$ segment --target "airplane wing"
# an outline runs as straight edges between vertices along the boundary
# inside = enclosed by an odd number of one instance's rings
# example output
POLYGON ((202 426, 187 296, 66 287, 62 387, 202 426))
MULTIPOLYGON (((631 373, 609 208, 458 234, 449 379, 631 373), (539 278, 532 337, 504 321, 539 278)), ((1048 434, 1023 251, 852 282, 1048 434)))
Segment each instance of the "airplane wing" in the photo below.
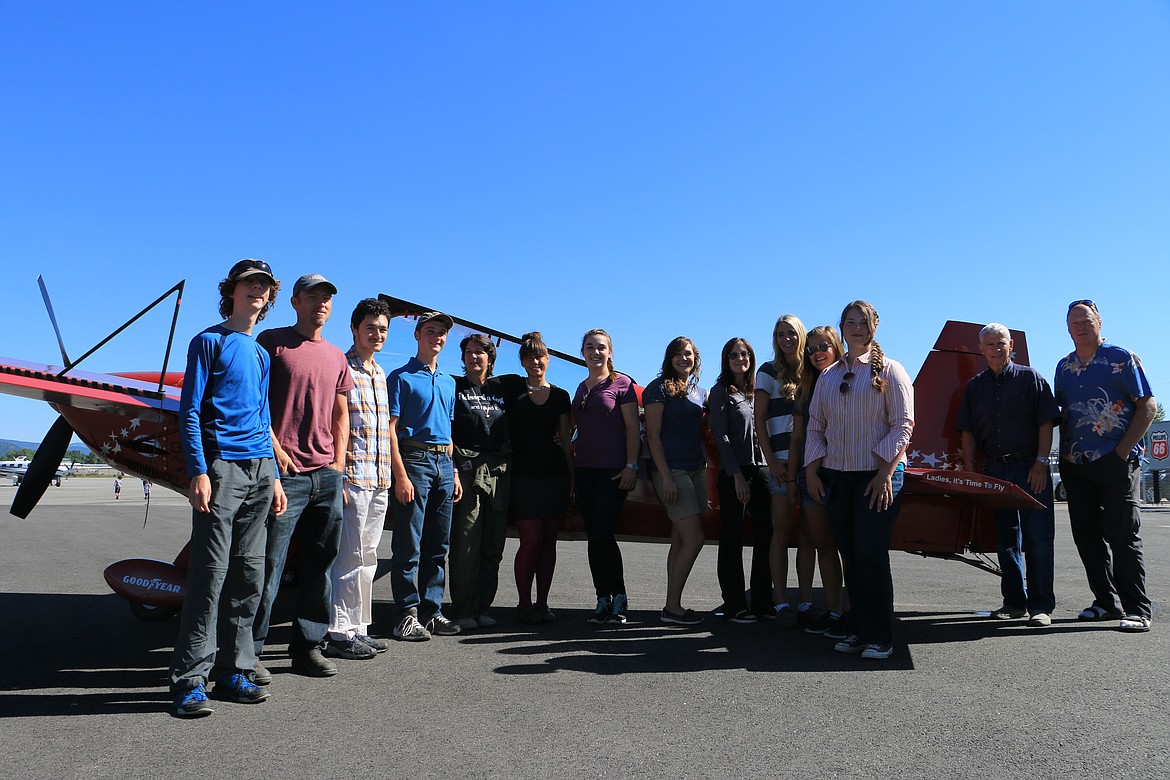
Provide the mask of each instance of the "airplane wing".
POLYGON ((1029 509, 1043 507, 1041 503, 1017 485, 981 474, 954 470, 907 469, 904 489, 905 495, 961 496, 977 506, 993 510, 1004 509, 1029 509))
MULTIPOLYGON (((59 473, 61 461, 74 434, 111 466, 163 485, 185 494, 188 481, 182 459, 178 434, 179 387, 165 384, 159 390, 159 374, 145 372, 125 375, 97 374, 72 370, 66 375, 61 367, 0 358, 0 392, 47 402, 62 415, 47 434, 31 463, 10 511, 19 517, 27 517, 47 486, 59 473)), ((175 374, 163 376, 164 383, 175 379, 175 374)))
MULTIPOLYGON (((452 375, 463 375, 462 356, 457 344, 466 336, 475 333, 490 336, 496 344, 497 354, 494 373, 498 375, 509 373, 523 373, 518 356, 520 337, 443 312, 452 317, 455 325, 448 337, 448 347, 440 354, 439 363, 442 370, 452 375)), ((415 354, 413 334, 414 323, 420 315, 436 309, 382 294, 378 297, 391 307, 391 323, 385 349, 379 355, 379 361, 388 371, 399 367, 415 354)), ((581 357, 549 348, 548 382, 567 390, 572 395, 579 383, 586 376, 585 363, 581 357)))
POLYGON ((55 406, 61 405, 99 412, 129 414, 150 410, 178 412, 178 388, 165 386, 162 392, 158 392, 157 375, 153 384, 141 379, 144 374, 124 376, 73 371, 63 377, 61 367, 48 364, 33 363, 0 357, 0 392, 47 402, 55 406))

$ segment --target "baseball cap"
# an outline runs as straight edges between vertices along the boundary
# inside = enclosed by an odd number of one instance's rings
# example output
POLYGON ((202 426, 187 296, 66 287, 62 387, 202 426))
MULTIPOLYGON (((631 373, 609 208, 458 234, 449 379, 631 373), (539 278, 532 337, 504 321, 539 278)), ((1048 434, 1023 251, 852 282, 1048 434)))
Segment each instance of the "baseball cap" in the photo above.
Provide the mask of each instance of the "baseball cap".
POLYGON ((263 274, 268 276, 271 280, 276 281, 271 268, 265 261, 251 258, 247 258, 239 261, 230 269, 227 279, 233 282, 257 274, 263 274))
POLYGON ((337 294, 338 290, 334 284, 330 282, 321 274, 314 273, 304 275, 299 278, 294 286, 292 295, 296 296, 303 291, 319 285, 325 285, 331 290, 333 294, 337 294))
POLYGON ((420 315, 416 323, 415 332, 417 333, 426 322, 436 320, 444 324, 447 330, 451 330, 454 324, 453 319, 448 315, 435 311, 430 311, 420 315))

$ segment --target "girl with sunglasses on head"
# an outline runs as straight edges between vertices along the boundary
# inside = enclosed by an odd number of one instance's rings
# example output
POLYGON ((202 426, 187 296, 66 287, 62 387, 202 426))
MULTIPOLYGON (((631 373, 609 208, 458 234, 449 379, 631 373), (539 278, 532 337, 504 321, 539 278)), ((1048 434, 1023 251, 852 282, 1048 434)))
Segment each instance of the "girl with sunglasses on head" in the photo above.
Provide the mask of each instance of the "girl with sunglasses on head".
POLYGON ((550 354, 539 331, 522 336, 519 356, 525 375, 525 389, 518 389, 508 401, 513 461, 511 511, 519 536, 519 545, 514 564, 515 577, 519 595, 518 620, 527 624, 552 623, 556 617, 547 604, 556 562, 557 537, 567 511, 571 491, 570 400, 566 390, 549 384, 546 377, 550 354), (536 600, 531 599, 534 578, 536 583, 536 600))
POLYGON ((705 540, 701 515, 707 504, 706 477, 706 460, 702 443, 702 426, 707 392, 697 384, 702 362, 699 351, 688 338, 679 335, 666 348, 659 377, 648 384, 643 393, 647 441, 654 468, 652 476, 655 491, 666 510, 672 524, 671 542, 667 558, 667 598, 659 619, 665 624, 696 625, 702 622, 702 617, 681 606, 681 595, 687 579, 705 540))
POLYGON ((709 395, 709 419, 711 431, 720 455, 720 465, 717 480, 722 525, 719 544, 717 570, 723 601, 723 618, 734 623, 753 623, 758 619, 745 600, 745 581, 743 569, 743 532, 746 512, 751 517, 753 549, 750 582, 750 604, 758 610, 771 610, 772 600, 769 554, 772 531, 770 490, 765 475, 767 465, 756 432, 754 411, 756 358, 753 348, 744 338, 731 338, 722 349, 720 374, 709 395))
POLYGON ((880 318, 872 305, 860 299, 845 306, 840 323, 848 351, 844 358, 825 370, 815 386, 807 420, 807 436, 804 456, 808 489, 813 498, 827 505, 831 525, 844 565, 845 581, 852 603, 847 622, 848 636, 834 646, 839 653, 861 653, 863 658, 886 659, 893 653, 893 589, 889 555, 892 528, 901 504, 906 449, 913 429, 913 386, 903 366, 887 357, 874 339, 880 318))
MULTIPOLYGON (((812 498, 808 491, 804 471, 800 469, 806 438, 808 410, 817 381, 822 372, 837 362, 845 354, 840 337, 832 326, 819 326, 808 332, 805 349, 806 367, 797 391, 789 460, 797 474, 800 491, 787 494, 792 507, 801 502, 801 517, 799 533, 798 570, 802 563, 801 551, 808 550, 807 559, 811 563, 814 549, 820 568, 822 585, 828 612, 818 620, 805 626, 808 633, 821 634, 833 639, 845 639, 841 563, 825 505, 812 498)), ((802 602, 811 601, 811 570, 807 580, 799 576, 802 602)))
POLYGON ((773 330, 774 359, 761 366, 756 376, 755 405, 756 427, 768 466, 765 474, 771 491, 773 529, 770 546, 770 563, 773 586, 772 601, 774 606, 766 613, 756 612, 762 616, 775 618, 780 628, 795 629, 800 622, 811 623, 816 620, 811 601, 811 589, 815 560, 812 549, 797 547, 797 569, 799 592, 804 599, 796 609, 789 603, 787 593, 788 543, 798 523, 797 504, 790 502, 789 496, 799 496, 797 477, 799 463, 790 457, 790 452, 797 391, 806 370, 804 355, 806 333, 802 322, 795 315, 785 314, 778 319, 773 330))
POLYGON ((574 459, 575 492, 586 524, 589 562, 597 597, 596 610, 587 620, 591 623, 626 623, 628 602, 621 553, 615 538, 615 525, 627 493, 635 487, 641 443, 638 416, 638 398, 631 378, 614 370, 612 359, 612 340, 603 329, 592 329, 583 336, 582 349, 589 375, 577 388, 572 405, 572 420, 577 432, 574 459))

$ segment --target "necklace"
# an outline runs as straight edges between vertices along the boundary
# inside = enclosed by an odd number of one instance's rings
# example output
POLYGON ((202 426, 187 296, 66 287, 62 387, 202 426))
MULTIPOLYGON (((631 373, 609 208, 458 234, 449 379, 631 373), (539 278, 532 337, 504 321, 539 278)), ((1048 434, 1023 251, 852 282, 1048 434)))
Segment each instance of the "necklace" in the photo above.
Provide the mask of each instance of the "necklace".
POLYGON ((540 391, 549 387, 548 385, 540 385, 534 386, 526 382, 526 386, 527 390, 530 394, 534 394, 540 391))

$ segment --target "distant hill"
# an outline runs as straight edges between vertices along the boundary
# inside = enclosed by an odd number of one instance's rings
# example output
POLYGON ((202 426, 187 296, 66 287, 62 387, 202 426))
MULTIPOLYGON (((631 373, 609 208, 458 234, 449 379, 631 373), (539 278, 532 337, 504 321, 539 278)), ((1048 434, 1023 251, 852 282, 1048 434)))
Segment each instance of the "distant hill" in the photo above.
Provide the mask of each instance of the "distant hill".
MULTIPOLYGON (((27 448, 35 451, 40 445, 40 441, 34 442, 4 439, 0 439, 0 458, 10 450, 27 448)), ((91 452, 89 448, 78 439, 74 438, 67 449, 72 450, 76 450, 84 454, 91 452)))

